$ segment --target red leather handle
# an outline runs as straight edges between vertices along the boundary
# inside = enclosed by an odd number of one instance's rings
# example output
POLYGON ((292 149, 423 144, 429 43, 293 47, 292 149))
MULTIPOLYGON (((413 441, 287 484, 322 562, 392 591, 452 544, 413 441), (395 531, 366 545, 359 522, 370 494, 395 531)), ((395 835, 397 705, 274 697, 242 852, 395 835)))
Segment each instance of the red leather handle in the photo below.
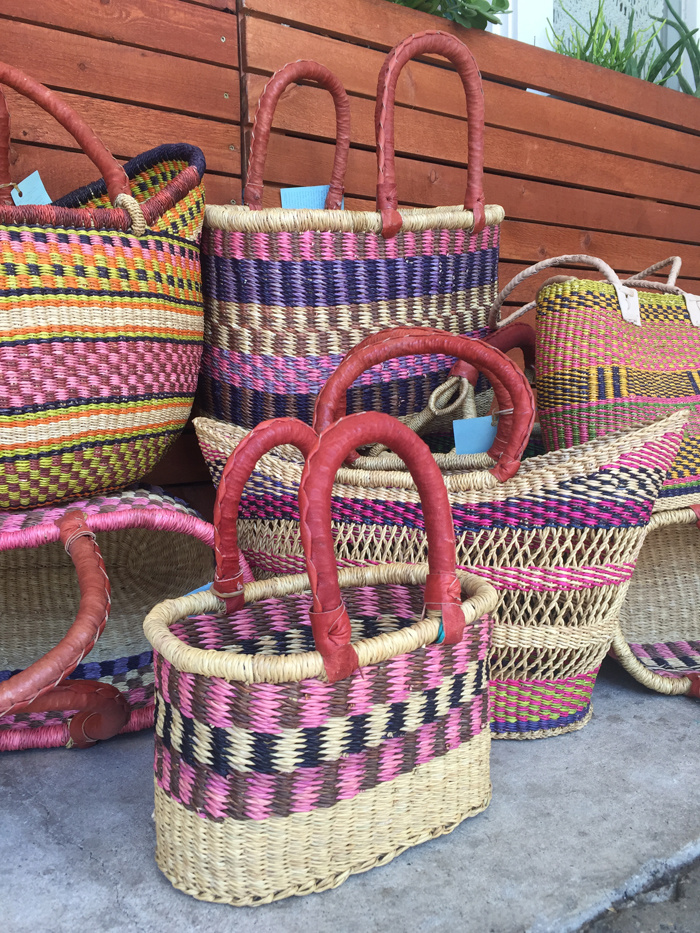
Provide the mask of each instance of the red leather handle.
POLYGON ((130 719, 130 710, 127 700, 117 687, 94 680, 65 680, 40 696, 25 708, 25 712, 67 711, 72 710, 76 711, 70 720, 69 729, 70 745, 81 748, 90 747, 100 740, 104 740, 112 737, 121 731, 130 719))
POLYGON ((307 459, 302 476, 299 495, 301 534, 313 596, 313 608, 310 614, 315 643, 323 658, 328 678, 331 682, 347 677, 358 665, 357 653, 350 642, 351 634, 350 620, 341 598, 330 520, 332 487, 338 469, 350 451, 365 444, 380 441, 399 454, 407 464, 418 490, 422 503, 428 546, 429 571, 424 596, 426 609, 441 610, 445 643, 454 644, 462 637, 464 619, 460 604, 460 586, 455 573, 456 553, 452 514, 444 481, 428 447, 405 424, 382 413, 363 413, 349 416, 325 429, 307 459))
POLYGON ((336 148, 329 192, 325 204, 326 209, 340 209, 342 205, 350 139, 350 105, 345 89, 337 77, 323 65, 314 61, 300 60, 286 65, 275 73, 265 87, 259 101, 254 121, 244 195, 244 203, 252 210, 262 209, 263 179, 264 166, 275 108, 282 93, 290 84, 301 80, 314 81, 332 94, 336 115, 336 148))
POLYGON ((501 482, 515 475, 519 467, 521 455, 527 444, 534 420, 535 407, 532 392, 526 378, 519 368, 499 350, 483 342, 428 328, 419 328, 393 337, 391 329, 374 336, 375 342, 370 344, 368 339, 362 350, 348 354, 325 384, 316 401, 313 426, 319 433, 345 413, 346 392, 358 376, 378 363, 408 355, 438 353, 456 357, 470 363, 486 376, 493 385, 500 411, 513 407, 513 414, 505 414, 499 420, 499 432, 489 454, 497 462, 490 472, 501 482))
MULTIPOLYGON (((60 123, 73 137, 100 172, 105 181, 110 199, 114 206, 118 194, 132 195, 129 180, 120 164, 115 160, 104 144, 77 113, 59 97, 47 88, 27 75, 18 68, 0 62, 0 83, 11 87, 19 93, 35 102, 60 123)), ((0 138, 4 129, 0 123, 0 138)))
MULTIPOLYGON (((535 370, 535 347, 536 337, 534 329, 530 325, 523 323, 514 323, 483 338, 483 342, 495 347, 505 353, 516 348, 521 349, 523 353, 525 370, 535 370)), ((472 385, 476 386, 479 374, 475 367, 462 360, 457 360, 449 374, 467 378, 472 385)))
POLYGON ((105 626, 110 610, 110 586, 100 551, 82 512, 75 510, 66 513, 59 523, 61 540, 74 562, 80 589, 80 606, 75 620, 62 640, 31 666, 0 684, 0 716, 21 710, 43 694, 51 690, 65 677, 72 672, 92 648, 105 626))
POLYGON ((10 154, 9 150, 10 144, 10 127, 9 114, 5 97, 0 89, 0 206, 13 204, 11 193, 10 154))
POLYGON ((228 612, 233 612, 243 607, 243 572, 241 568, 236 526, 243 489, 260 457, 280 444, 294 444, 306 458, 316 444, 317 436, 313 429, 303 422, 287 417, 259 423, 239 444, 227 460, 218 488, 214 512, 216 570, 212 591, 226 602, 228 612))
POLYGON ((385 237, 394 236, 401 228, 402 220, 397 210, 398 202, 395 169, 394 116, 396 84, 401 70, 407 62, 421 55, 431 53, 445 57, 456 67, 465 91, 469 124, 468 153, 468 183, 463 206, 474 213, 474 233, 480 232, 485 226, 485 200, 483 188, 484 142, 484 100, 480 74, 473 56, 467 47, 453 36, 439 31, 429 30, 409 37, 390 51, 379 74, 375 113, 376 142, 378 165, 377 196, 377 210, 381 212, 383 223, 382 232, 385 237))

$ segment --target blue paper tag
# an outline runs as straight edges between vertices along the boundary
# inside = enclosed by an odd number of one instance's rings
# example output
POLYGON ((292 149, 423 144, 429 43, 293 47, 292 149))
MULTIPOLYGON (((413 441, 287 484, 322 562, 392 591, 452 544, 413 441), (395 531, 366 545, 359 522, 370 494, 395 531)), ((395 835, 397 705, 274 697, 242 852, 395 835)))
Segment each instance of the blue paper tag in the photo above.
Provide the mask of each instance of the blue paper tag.
POLYGON ((492 416, 486 416, 469 419, 462 419, 453 421, 453 427, 455 443, 455 450, 457 454, 473 454, 487 452, 494 442, 498 426, 493 424, 492 416))
POLYGON ((325 206, 325 201, 330 189, 328 185, 306 187, 286 188, 281 188, 281 203, 283 208, 292 209, 323 209, 325 206))
POLYGON ((40 205, 51 204, 52 200, 46 191, 38 171, 34 171, 18 185, 19 190, 12 188, 11 195, 15 205, 21 206, 26 205, 40 205))

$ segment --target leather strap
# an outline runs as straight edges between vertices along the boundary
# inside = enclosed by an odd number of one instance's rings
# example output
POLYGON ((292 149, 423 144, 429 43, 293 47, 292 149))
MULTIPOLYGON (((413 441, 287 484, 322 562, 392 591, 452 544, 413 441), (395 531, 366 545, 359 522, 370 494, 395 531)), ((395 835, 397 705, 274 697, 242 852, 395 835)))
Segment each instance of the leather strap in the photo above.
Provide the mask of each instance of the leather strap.
POLYGON ((252 210, 262 210, 263 180, 264 167, 275 108, 282 93, 290 84, 301 81, 313 81, 330 92, 334 101, 336 117, 336 146, 329 192, 325 204, 326 209, 341 210, 342 204, 350 141, 350 105, 345 89, 337 77, 324 66, 314 61, 300 60, 286 65, 275 73, 266 85, 259 100, 254 120, 248 164, 248 170, 244 193, 244 203, 252 210))
MULTIPOLYGON (((0 83, 11 87, 19 93, 36 103, 59 122, 73 137, 104 178, 111 203, 115 205, 118 194, 132 195, 128 178, 122 167, 113 157, 107 148, 86 123, 67 103, 47 88, 27 75, 19 69, 4 63, 0 62, 0 83)), ((2 138, 3 128, 0 122, 0 138, 2 138)))
MULTIPOLYGON (((535 366, 535 345, 536 337, 534 329, 530 325, 523 323, 515 323, 484 337, 482 341, 506 353, 513 349, 520 349, 523 353, 525 370, 534 372, 535 366)), ((465 378, 475 387, 477 382, 479 373, 473 365, 459 359, 450 370, 450 375, 465 378)))
POLYGON ((382 235, 388 238, 396 235, 403 221, 397 211, 398 199, 396 184, 394 128, 396 84, 401 70, 408 61, 429 53, 441 55, 454 65, 461 79, 465 91, 469 126, 468 149, 468 182, 464 203, 465 209, 472 211, 474 216, 474 233, 479 233, 485 226, 485 198, 483 190, 484 146, 484 99, 480 73, 472 54, 466 46, 452 35, 439 31, 430 30, 410 36, 389 52, 379 73, 375 112, 376 147, 378 166, 377 191, 377 210, 381 212, 383 220, 382 235))
POLYGON ((0 89, 0 205, 13 205, 11 194, 12 184, 10 170, 10 119, 5 97, 0 89))
POLYGON ((524 374, 504 353, 484 342, 429 328, 400 328, 397 336, 393 330, 386 330, 367 339, 364 346, 348 354, 328 380, 318 396, 315 408, 313 426, 319 433, 344 414, 346 403, 346 391, 359 376, 376 364, 404 356, 437 353, 457 357, 470 363, 483 373, 494 387, 500 411, 513 408, 512 414, 503 415, 499 420, 497 438, 488 454, 498 461, 490 471, 501 483, 513 476, 518 470, 521 456, 528 442, 534 420, 535 406, 531 388, 524 374))
POLYGON ((0 716, 20 711, 53 688, 74 670, 91 649, 104 628, 110 611, 110 586, 100 551, 81 511, 71 510, 58 522, 62 544, 67 545, 77 573, 81 596, 77 617, 62 640, 40 659, 0 685, 0 716))
POLYGON ((686 695, 691 697, 700 699, 700 674, 696 673, 692 673, 687 675, 691 683, 690 687, 686 695))
POLYGON ((460 605, 460 588, 455 572, 456 553, 452 515, 446 488, 440 472, 427 446, 405 424, 382 413, 364 413, 349 416, 333 424, 322 433, 307 459, 302 476, 299 495, 301 536, 313 595, 312 622, 316 644, 323 657, 328 678, 331 682, 348 676, 358 665, 357 655, 350 642, 350 624, 342 602, 330 520, 332 488, 337 471, 351 449, 380 440, 401 456, 408 466, 421 498, 428 544, 429 580, 426 591, 426 608, 442 610, 446 643, 455 643, 461 636, 464 626, 460 605))
POLYGON ((243 579, 237 533, 237 522, 243 489, 260 458, 276 446, 283 444, 291 444, 298 448, 306 459, 317 442, 317 436, 311 427, 300 421, 288 417, 259 423, 250 433, 246 435, 229 457, 223 471, 217 492, 214 511, 216 571, 212 591, 226 602, 227 611, 231 614, 244 606, 243 579))
POLYGON ((70 739, 67 747, 85 748, 94 745, 97 741, 108 739, 119 733, 126 725, 130 718, 130 709, 127 701, 117 687, 97 681, 87 680, 64 680, 24 708, 24 712, 37 712, 78 710, 70 719, 69 728, 70 739))

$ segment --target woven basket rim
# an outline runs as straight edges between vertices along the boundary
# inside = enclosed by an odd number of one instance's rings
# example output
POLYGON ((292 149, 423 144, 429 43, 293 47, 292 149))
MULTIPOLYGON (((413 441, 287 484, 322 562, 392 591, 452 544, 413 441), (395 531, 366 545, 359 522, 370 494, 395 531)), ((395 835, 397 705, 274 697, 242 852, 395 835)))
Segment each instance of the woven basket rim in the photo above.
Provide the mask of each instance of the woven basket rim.
MULTIPOLYGON (((197 614, 225 612, 225 603, 208 590, 178 599, 164 601, 152 609, 144 622, 144 631, 154 650, 181 672, 245 683, 291 683, 314 678, 325 681, 326 675, 322 655, 317 651, 278 656, 232 654, 222 651, 188 646, 170 631, 170 626, 184 617, 197 614)), ((361 668, 416 650, 436 640, 440 624, 440 613, 427 613, 426 617, 403 629, 354 642, 361 668)), ((418 585, 424 583, 429 569, 428 564, 392 564, 338 569, 340 589, 355 586, 370 586, 384 583, 418 585)), ((495 609, 499 598, 493 586, 472 573, 456 570, 462 589, 469 596, 462 604, 467 627, 495 609)), ((296 574, 245 584, 243 597, 247 603, 310 591, 308 574, 296 574)))
MULTIPOLYGON (((383 223, 381 212, 371 211, 267 208, 254 210, 242 205, 207 205, 205 209, 205 227, 227 232, 256 233, 271 233, 282 232, 297 233, 309 231, 330 232, 360 232, 381 234, 383 223)), ((399 208, 403 221, 402 232, 417 232, 442 229, 461 230, 470 230, 474 224, 473 213, 460 205, 430 208, 399 208)), ((505 218, 505 210, 499 205, 485 205, 486 226, 498 226, 505 218)))

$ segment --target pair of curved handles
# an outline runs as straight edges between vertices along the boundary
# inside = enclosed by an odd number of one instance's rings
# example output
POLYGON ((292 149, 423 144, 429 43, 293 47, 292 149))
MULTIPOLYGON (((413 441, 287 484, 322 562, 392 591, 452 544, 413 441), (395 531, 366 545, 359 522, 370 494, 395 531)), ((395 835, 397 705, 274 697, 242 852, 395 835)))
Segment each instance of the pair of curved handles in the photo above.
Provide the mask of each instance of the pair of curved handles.
POLYGON ((130 711, 126 700, 118 688, 98 681, 66 679, 89 652, 102 632, 108 619, 111 603, 109 581, 99 548, 82 512, 73 510, 66 513, 58 523, 61 542, 73 560, 77 574, 81 596, 77 616, 65 636, 37 662, 0 684, 0 717, 15 713, 77 710, 70 720, 69 729, 71 744, 82 748, 117 734, 128 723, 130 711))
MULTIPOLYGON (((468 154, 468 179, 464 208, 473 212, 475 234, 485 227, 485 199, 483 189, 484 147, 484 100, 480 74, 472 54, 462 42, 447 33, 432 30, 412 35, 389 52, 379 73, 375 112, 375 126, 378 169, 377 190, 377 209, 382 215, 382 235, 392 237, 401 229, 402 219, 397 209, 398 203, 395 168, 394 113, 396 86, 400 72, 407 62, 424 54, 436 54, 445 57, 455 66, 464 87, 469 121, 468 154)), ((338 78, 324 66, 316 62, 303 60, 287 64, 274 74, 264 89, 255 115, 243 202, 254 211, 262 208, 264 166, 275 107, 283 91, 292 83, 304 80, 313 81, 330 92, 334 100, 336 116, 336 146, 329 193, 325 205, 326 209, 339 210, 342 204, 350 141, 350 107, 347 93, 338 78)))
MULTIPOLYGON (((0 61, 0 85, 8 86, 37 104, 54 118, 69 132, 96 167, 105 181, 109 198, 113 206, 125 212, 126 230, 131 226, 135 235, 141 236, 146 228, 146 221, 142 209, 133 197, 129 180, 123 168, 114 158, 105 145, 76 111, 50 90, 17 68, 0 61)), ((13 205, 11 190, 13 186, 10 173, 9 150, 10 131, 9 114, 5 98, 0 90, 0 208, 13 205)))
POLYGON ((428 547, 429 572, 425 589, 425 609, 440 611, 445 643, 452 644, 460 640, 465 623, 460 603, 460 586, 455 572, 456 556, 452 513, 442 474, 427 446, 402 422, 382 413, 364 413, 344 417, 345 385, 354 381, 356 369, 388 359, 418 352, 444 352, 458 357, 464 364, 485 373, 505 401, 515 400, 512 431, 500 430, 498 462, 492 471, 502 479, 516 471, 534 418, 532 395, 524 375, 501 351, 482 342, 431 329, 403 328, 374 335, 375 340, 348 355, 351 365, 340 378, 330 377, 327 398, 318 400, 316 429, 298 420, 283 418, 261 423, 243 439, 228 460, 219 483, 214 514, 216 570, 213 592, 226 602, 228 612, 234 612, 244 606, 243 581, 236 526, 243 489, 260 457, 279 444, 293 444, 306 458, 299 493, 301 535, 313 595, 312 632, 330 682, 347 677, 358 665, 357 653, 350 642, 351 624, 340 593, 330 520, 332 488, 338 468, 358 447, 379 441, 388 446, 407 464, 422 501, 428 547), (523 396, 528 404, 518 403, 523 396))

